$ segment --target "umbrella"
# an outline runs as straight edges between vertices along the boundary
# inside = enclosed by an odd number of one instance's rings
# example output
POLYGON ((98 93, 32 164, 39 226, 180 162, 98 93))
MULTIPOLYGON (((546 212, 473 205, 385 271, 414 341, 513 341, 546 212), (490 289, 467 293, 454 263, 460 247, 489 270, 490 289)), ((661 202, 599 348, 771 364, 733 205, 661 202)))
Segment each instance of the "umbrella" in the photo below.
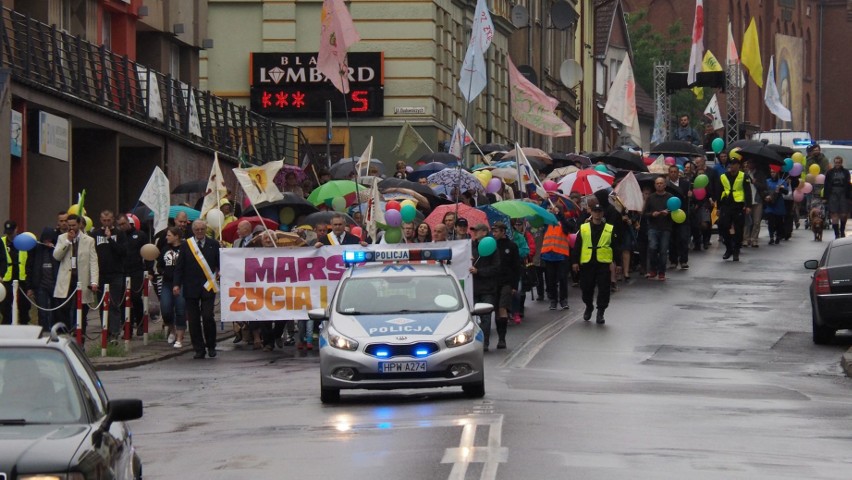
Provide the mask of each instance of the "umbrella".
POLYGON ((428 199, 423 195, 413 190, 402 188, 389 188, 381 191, 383 197, 387 200, 397 200, 401 202, 406 199, 410 199, 416 203, 419 209, 431 210, 431 205, 428 199))
POLYGON ((296 233, 292 232, 284 232, 275 230, 267 232, 265 231, 260 233, 251 240, 249 246, 252 247, 263 247, 263 235, 274 235, 275 239, 276 247, 301 247, 306 245, 306 241, 296 233))
POLYGON ((179 212, 185 212, 189 221, 194 221, 200 218, 201 212, 192 208, 180 205, 169 206, 169 218, 175 218, 179 212))
MULTIPOLYGON (((348 179, 355 171, 355 166, 360 159, 357 155, 356 157, 350 157, 342 158, 332 165, 329 171, 333 179, 348 179)), ((379 159, 370 159, 370 167, 378 166, 381 172, 384 170, 384 165, 379 159)), ((362 168, 361 174, 366 174, 369 173, 362 168)))
POLYGON ((380 181, 378 185, 380 191, 386 191, 393 188, 399 188, 413 191, 421 195, 427 199, 430 209, 442 204, 453 203, 450 201, 439 197, 432 188, 427 185, 402 179, 395 178, 391 177, 380 181))
POLYGON ((675 156, 702 156, 706 154, 701 148, 688 142, 673 140, 663 142, 654 147, 650 151, 651 154, 661 154, 675 156))
POLYGON ((171 193, 176 194, 204 193, 206 191, 208 180, 204 179, 205 180, 196 180, 183 183, 174 188, 171 193))
POLYGON ((574 165, 581 168, 591 166, 591 159, 587 156, 574 153, 551 152, 550 155, 553 160, 553 165, 567 166, 568 165, 574 165))
POLYGON ((261 223, 265 224, 268 229, 274 230, 278 228, 279 224, 271 219, 255 216, 251 216, 249 217, 242 217, 235 221, 231 222, 222 229, 222 238, 229 243, 233 243, 238 237, 238 225, 243 221, 247 221, 251 224, 253 228, 261 224, 261 223))
POLYGON ((626 150, 616 150, 604 156, 596 159, 619 169, 643 172, 649 171, 644 163, 641 156, 630 152, 626 150))
MULTIPOLYGON (((551 165, 553 161, 552 157, 541 149, 529 147, 522 147, 521 150, 527 158, 527 159, 531 160, 534 158, 542 162, 547 165, 551 165)), ((508 152, 502 157, 504 159, 515 158, 517 150, 513 149, 508 152)))
POLYGON ((300 167, 293 165, 284 164, 283 166, 274 177, 273 182, 280 189, 284 189, 286 184, 286 176, 291 173, 295 175, 296 180, 299 185, 308 177, 300 167))
POLYGON ((791 157, 797 151, 792 148, 786 146, 774 144, 768 144, 767 147, 772 150, 776 153, 783 158, 787 158, 791 157))
POLYGON ((504 213, 511 218, 515 219, 520 218, 529 219, 534 226, 542 223, 550 225, 554 225, 558 223, 557 218, 550 212, 540 206, 533 203, 521 200, 507 200, 491 204, 492 207, 504 213))
POLYGON ((490 204, 480 206, 476 208, 481 211, 482 211, 486 214, 489 226, 493 224, 498 221, 502 222, 508 226, 511 222, 511 218, 504 213, 496 209, 490 204))
POLYGON ((304 218, 300 224, 301 225, 309 225, 314 228, 320 224, 329 224, 335 215, 342 215, 347 225, 353 226, 357 226, 357 222, 348 215, 347 214, 331 211, 321 211, 309 215, 304 218))
POLYGON ((573 166, 560 167, 556 168, 547 175, 546 179, 551 180, 556 180, 560 179, 565 176, 575 172, 579 171, 579 167, 573 166))
POLYGON ((473 174, 459 168, 448 168, 435 173, 426 178, 429 183, 445 187, 449 192, 453 192, 457 186, 461 193, 472 190, 478 193, 485 191, 483 185, 473 174))
POLYGON ((418 159, 417 164, 424 164, 434 162, 438 162, 453 166, 458 164, 459 158, 449 153, 445 152, 430 152, 424 154, 418 159))
POLYGON ((739 153, 747 160, 756 160, 780 165, 784 165, 784 158, 781 156, 774 150, 763 144, 758 145, 749 145, 742 148, 739 153))
POLYGON ((413 172, 408 175, 408 179, 412 181, 416 181, 420 178, 425 178, 432 174, 445 169, 449 167, 445 163, 439 162, 431 162, 417 167, 413 172))
POLYGON ((586 169, 567 175, 560 181, 559 186, 563 193, 577 192, 583 195, 588 195, 593 193, 598 190, 609 188, 612 184, 614 180, 613 176, 606 174, 593 169, 586 169))
POLYGON ((500 152, 507 152, 510 147, 506 145, 491 143, 485 144, 479 145, 479 149, 474 149, 470 152, 478 155, 480 151, 486 155, 491 153, 500 152))
POLYGON ((442 205, 434 209, 430 215, 424 221, 433 229, 437 225, 443 222, 444 216, 449 213, 457 214, 457 218, 465 218, 468 222, 470 226, 474 226, 480 223, 488 224, 488 219, 486 214, 482 211, 464 204, 454 204, 442 205))
POLYGON ((312 205, 318 206, 323 204, 327 201, 338 197, 342 197, 346 199, 348 205, 355 201, 355 192, 364 187, 358 187, 355 182, 348 180, 332 180, 314 189, 307 199, 312 205))
POLYGON ((282 192, 283 198, 274 202, 262 202, 256 205, 257 209, 264 217, 278 219, 281 209, 288 207, 293 209, 295 214, 295 219, 303 215, 307 215, 318 211, 315 206, 300 196, 291 192, 282 192))
POLYGON ((756 140, 741 139, 743 140, 737 140, 733 142, 727 146, 727 150, 729 151, 735 148, 742 148, 748 146, 761 146, 765 145, 760 141, 756 140))

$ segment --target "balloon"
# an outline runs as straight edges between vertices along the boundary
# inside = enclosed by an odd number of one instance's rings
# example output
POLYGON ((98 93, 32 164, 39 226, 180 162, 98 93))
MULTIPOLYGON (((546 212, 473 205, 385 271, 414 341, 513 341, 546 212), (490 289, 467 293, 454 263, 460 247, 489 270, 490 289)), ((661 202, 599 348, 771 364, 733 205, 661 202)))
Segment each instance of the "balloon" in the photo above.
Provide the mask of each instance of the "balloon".
POLYGON ((676 161, 674 157, 668 156, 670 157, 665 157, 664 161, 666 165, 670 166, 676 164, 676 161))
POLYGON ((795 152, 792 156, 793 161, 797 163, 804 164, 806 160, 806 157, 800 152, 795 152))
POLYGON ((573 249, 576 242, 577 235, 576 233, 572 233, 570 234, 569 235, 569 247, 573 249))
POLYGON ((482 170, 478 170, 475 174, 476 178, 482 183, 483 187, 487 187, 488 183, 492 180, 493 176, 490 170, 484 169, 482 170))
POLYGON ((135 227, 136 230, 139 230, 141 227, 141 223, 138 217, 135 215, 131 213, 127 213, 126 215, 127 219, 133 223, 135 227))
POLYGON ((407 200, 404 200, 400 203, 401 209, 408 205, 409 205, 416 210, 417 205, 414 201, 410 199, 405 199, 407 200))
POLYGON ((223 226, 224 218, 224 214, 220 210, 216 209, 212 209, 207 212, 205 219, 209 227, 215 230, 223 226))
POLYGON ((336 197, 332 199, 332 206, 331 204, 332 209, 338 212, 345 212, 347 205, 346 199, 342 197, 336 197))
POLYGON ((798 203, 803 201, 804 197, 804 195, 801 190, 796 189, 793 193, 793 197, 794 201, 798 203))
POLYGON ((357 226, 353 226, 350 230, 351 234, 356 236, 363 241, 363 231, 361 227, 357 226))
POLYGON ((386 230, 384 234, 384 239, 386 243, 393 244, 400 242, 402 238, 402 232, 400 228, 396 227, 397 228, 391 228, 386 230))
POLYGON ((672 212, 673 212, 680 209, 682 204, 681 200, 677 197, 673 196, 667 200, 667 209, 672 212))
POLYGON ((647 155, 643 157, 643 163, 647 166, 649 166, 656 160, 652 157, 647 155))
POLYGON ((741 148, 740 147, 736 147, 729 152, 729 157, 733 159, 735 159, 742 160, 742 156, 740 153, 741 148))
POLYGON ((389 211, 394 210, 398 212, 401 210, 401 204, 395 200, 391 200, 386 203, 385 211, 389 211))
POLYGON ((697 188, 693 190, 693 194, 695 198, 695 199, 700 201, 706 198, 706 190, 703 188, 697 188))
POLYGON ((683 210, 679 209, 677 209, 671 212, 671 214, 672 220, 676 223, 683 223, 686 219, 686 214, 683 210))
POLYGON ((799 176, 802 172, 804 168, 802 164, 798 163, 794 163, 794 164, 789 173, 790 173, 791 176, 799 176))
POLYGON ((153 261, 158 258, 160 253, 158 248, 153 244, 148 243, 142 246, 140 250, 140 254, 144 260, 149 261, 153 261))
POLYGON ((94 226, 93 221, 90 217, 86 216, 83 217, 85 223, 84 226, 86 232, 88 232, 92 231, 93 227, 94 226))
POLYGON ((808 169, 808 173, 815 176, 820 174, 820 168, 818 164, 812 164, 808 169))
POLYGON ((480 256, 490 256, 495 252, 497 248, 497 244, 496 240, 492 237, 483 237, 479 242, 477 248, 478 252, 480 256))
MULTIPOLYGON (((77 204, 73 204, 68 208, 67 213, 68 215, 74 214, 80 216, 79 211, 79 205, 77 204)), ((85 208, 83 210, 83 215, 86 215, 87 212, 85 208)))
POLYGON ((486 187, 486 191, 489 193, 495 193, 499 191, 502 186, 502 180, 498 178, 492 178, 488 183, 486 187))
POLYGON ((283 207, 279 212, 279 220, 281 224, 285 224, 290 225, 295 219, 295 212, 293 208, 288 206, 289 207, 283 207))
POLYGON ((723 139, 721 138, 717 138, 712 141, 711 145, 713 153, 719 154, 724 149, 725 143, 723 139))
POLYGON ((559 188, 557 183, 551 180, 545 180, 547 181, 543 182, 543 186, 546 192, 556 192, 559 188))
POLYGON ((394 227, 398 227, 402 224, 402 219, 400 211, 392 209, 390 209, 385 212, 385 223, 389 226, 394 227))
POLYGON ((820 174, 816 176, 815 183, 818 185, 824 185, 825 181, 825 176, 824 174, 820 174))
MULTIPOLYGON (((805 182, 810 183, 815 183, 816 177, 815 175, 807 174, 805 177, 805 182)), ((799 187, 800 189, 803 185, 801 182, 799 187)))
POLYGON ((409 205, 406 205, 401 208, 400 212, 401 216, 403 222, 410 223, 415 219, 417 210, 413 206, 409 205))
POLYGON ((250 197, 245 197, 242 201, 242 209, 244 210, 248 210, 251 206, 251 202, 249 198, 250 197))
POLYGON ((18 251, 22 251, 26 252, 32 250, 38 243, 37 239, 34 234, 28 232, 24 232, 24 233, 17 235, 12 242, 14 246, 18 251))
POLYGON ((694 188, 698 189, 702 189, 706 187, 709 183, 709 176, 708 178, 706 174, 699 174, 695 179, 694 184, 694 188))
POLYGON ((596 171, 604 173, 608 173, 608 170, 606 166, 602 164, 599 164, 594 167, 594 168, 596 171))
POLYGON ((810 183, 806 182, 801 189, 802 193, 805 194, 810 194, 813 190, 813 185, 810 183))
POLYGON ((5 287, 1 282, 0 285, 0 302, 4 301, 6 296, 6 291, 5 287))
POLYGON ((795 164, 791 158, 785 158, 784 160, 784 164, 782 168, 783 172, 790 172, 795 164))

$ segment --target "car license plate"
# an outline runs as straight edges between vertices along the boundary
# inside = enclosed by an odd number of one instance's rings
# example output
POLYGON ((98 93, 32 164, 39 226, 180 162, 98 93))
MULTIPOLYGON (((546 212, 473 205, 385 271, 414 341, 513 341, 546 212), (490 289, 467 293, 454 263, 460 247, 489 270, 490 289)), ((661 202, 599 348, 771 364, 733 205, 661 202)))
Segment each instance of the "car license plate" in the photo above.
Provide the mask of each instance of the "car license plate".
POLYGON ((410 361, 406 362, 379 362, 379 373, 399 373, 422 372, 426 372, 426 361, 410 361))

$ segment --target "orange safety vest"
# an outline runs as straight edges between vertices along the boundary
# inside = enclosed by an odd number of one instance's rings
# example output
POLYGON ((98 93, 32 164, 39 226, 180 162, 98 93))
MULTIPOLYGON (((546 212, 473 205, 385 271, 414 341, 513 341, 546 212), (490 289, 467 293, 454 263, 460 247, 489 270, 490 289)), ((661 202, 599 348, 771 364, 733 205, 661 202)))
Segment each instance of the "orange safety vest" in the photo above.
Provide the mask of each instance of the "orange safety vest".
POLYGON ((541 252, 542 254, 551 252, 563 255, 567 257, 569 256, 569 238, 563 231, 561 225, 550 225, 545 232, 542 243, 541 252))

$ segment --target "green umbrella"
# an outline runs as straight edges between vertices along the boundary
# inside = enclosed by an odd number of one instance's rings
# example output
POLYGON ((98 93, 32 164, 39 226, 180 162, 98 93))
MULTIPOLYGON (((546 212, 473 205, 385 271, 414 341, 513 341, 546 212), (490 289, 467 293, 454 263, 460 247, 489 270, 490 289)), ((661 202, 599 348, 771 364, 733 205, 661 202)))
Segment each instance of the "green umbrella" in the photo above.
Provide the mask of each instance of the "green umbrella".
POLYGON ((528 219, 535 227, 543 224, 556 225, 558 221, 554 214, 539 206, 533 203, 521 200, 507 200, 491 204, 491 207, 505 214, 512 219, 521 218, 528 219))
POLYGON ((346 199, 347 206, 355 202, 355 193, 358 188, 363 189, 366 187, 358 187, 356 183, 350 180, 332 180, 314 189, 307 199, 313 205, 318 206, 331 201, 335 198, 342 197, 346 199))

